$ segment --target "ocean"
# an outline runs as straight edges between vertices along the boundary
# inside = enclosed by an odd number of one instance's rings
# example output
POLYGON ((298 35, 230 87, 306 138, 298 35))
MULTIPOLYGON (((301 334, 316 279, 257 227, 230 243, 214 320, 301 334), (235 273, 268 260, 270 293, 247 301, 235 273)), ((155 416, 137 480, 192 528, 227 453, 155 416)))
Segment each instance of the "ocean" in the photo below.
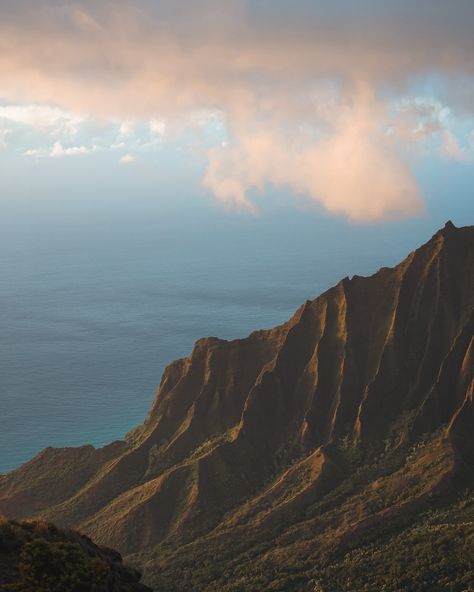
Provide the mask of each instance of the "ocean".
MULTIPOLYGON (((165 366, 174 359, 188 355, 196 338, 212 335, 227 339, 240 338, 256 329, 274 326, 287 320, 300 304, 332 286, 346 275, 374 273, 381 265, 393 265, 426 240, 444 223, 442 212, 410 221, 371 225, 354 225, 320 212, 299 210, 283 204, 256 217, 225 212, 209 202, 193 208, 127 201, 118 203, 113 209, 86 204, 72 212, 54 202, 49 208, 13 208, 2 217, 0 241, 0 472, 6 472, 20 465, 48 446, 102 445, 123 437, 128 430, 145 420, 165 366)), ((455 223, 468 223, 462 216, 455 223)))

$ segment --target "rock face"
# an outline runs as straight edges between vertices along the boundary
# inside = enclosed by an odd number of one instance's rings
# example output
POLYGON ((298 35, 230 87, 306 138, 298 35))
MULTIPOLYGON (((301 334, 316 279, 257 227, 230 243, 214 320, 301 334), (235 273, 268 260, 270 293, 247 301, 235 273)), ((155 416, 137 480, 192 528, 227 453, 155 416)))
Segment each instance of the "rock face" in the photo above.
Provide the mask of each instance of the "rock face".
POLYGON ((424 509, 432 502, 473 484, 474 444, 474 227, 456 228, 450 222, 429 241, 394 268, 383 268, 373 276, 347 278, 314 300, 306 302, 286 324, 230 342, 214 338, 198 340, 190 357, 173 362, 165 370, 154 404, 144 424, 121 441, 104 448, 48 449, 17 470, 0 477, 0 512, 15 519, 41 514, 64 526, 78 527, 99 542, 119 549, 145 567, 149 580, 168 590, 182 590, 173 578, 177 564, 188 579, 189 590, 255 589, 223 586, 238 574, 232 563, 245 545, 256 546, 255 564, 281 566, 287 559, 317 557, 337 544, 340 548, 424 509), (186 564, 186 557, 201 561, 212 560, 218 567, 212 579, 186 564))

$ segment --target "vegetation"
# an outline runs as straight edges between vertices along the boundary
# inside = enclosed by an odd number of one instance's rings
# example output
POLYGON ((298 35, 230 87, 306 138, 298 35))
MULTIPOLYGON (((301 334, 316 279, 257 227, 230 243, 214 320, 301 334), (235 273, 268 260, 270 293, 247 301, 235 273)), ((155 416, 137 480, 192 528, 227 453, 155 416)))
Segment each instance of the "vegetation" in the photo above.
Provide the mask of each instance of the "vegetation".
MULTIPOLYGON (((472 340, 474 325, 472 286, 465 280, 474 276, 474 228, 456 229, 449 224, 398 266, 364 278, 346 279, 317 298, 304 304, 286 324, 232 342, 211 338, 199 340, 190 356, 167 367, 155 402, 143 426, 129 434, 126 442, 116 442, 104 448, 48 449, 16 471, 0 477, 0 511, 18 519, 40 514, 62 524, 74 524, 98 542, 120 549, 160 592, 438 592, 474 592, 472 498, 458 499, 459 491, 474 488, 474 438, 472 340)), ((117 561, 78 537, 48 537, 46 546, 27 540, 14 558, 16 581, 35 577, 36 565, 54 564, 80 570, 79 586, 109 586, 103 562, 117 574, 117 561)))
POLYGON ((134 570, 123 566, 120 555, 113 551, 97 547, 88 538, 71 531, 61 531, 52 525, 42 521, 27 521, 21 523, 0 519, 0 592, 145 592, 149 589, 139 583, 140 574, 134 570))
POLYGON ((270 542, 259 544, 254 540, 236 542, 235 538, 222 541, 217 549, 214 541, 209 541, 209 549, 188 546, 183 554, 177 555, 159 581, 159 592, 183 592, 194 590, 207 592, 474 592, 474 495, 470 494, 446 507, 420 514, 413 524, 401 528, 396 526, 380 535, 369 532, 351 548, 335 547, 327 553, 312 553, 311 540, 301 541, 295 546, 284 547, 282 536, 277 541, 277 550, 270 542))
POLYGON ((326 565, 322 571, 319 580, 322 589, 326 592, 362 591, 419 592, 470 592, 474 590, 474 506, 472 498, 448 510, 431 512, 413 526, 396 535, 378 539, 366 545, 361 545, 326 565))

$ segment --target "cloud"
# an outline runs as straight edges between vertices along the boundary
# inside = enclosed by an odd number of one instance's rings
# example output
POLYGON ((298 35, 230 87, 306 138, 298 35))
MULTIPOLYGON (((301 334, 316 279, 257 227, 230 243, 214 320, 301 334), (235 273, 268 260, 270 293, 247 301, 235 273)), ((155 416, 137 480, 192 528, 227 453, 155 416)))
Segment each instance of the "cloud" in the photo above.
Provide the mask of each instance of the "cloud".
POLYGON ((10 129, 0 128, 0 149, 5 148, 8 146, 7 138, 10 133, 10 129))
POLYGON ((380 128, 380 122, 384 117, 380 107, 371 95, 362 90, 354 103, 340 110, 332 119, 332 127, 317 141, 310 135, 295 135, 289 129, 285 134, 277 127, 260 126, 250 131, 243 125, 234 127, 234 145, 211 149, 209 156, 209 164, 204 183, 220 201, 253 212, 257 210, 248 195, 251 189, 264 190, 266 184, 289 188, 295 193, 306 197, 336 214, 343 214, 354 221, 368 220, 373 221, 393 216, 406 216, 416 214, 422 210, 422 202, 416 181, 405 162, 399 158, 391 139, 380 128))
POLYGON ((135 134, 135 122, 130 120, 126 120, 121 123, 119 129, 119 134, 121 138, 129 138, 135 134))
POLYGON ((426 97, 416 97, 414 98, 404 98, 396 104, 395 108, 396 114, 394 120, 394 131, 400 139, 411 142, 421 142, 442 131, 447 124, 446 120, 449 115, 449 109, 440 102, 426 97))
POLYGON ((154 118, 150 120, 149 125, 150 131, 155 134, 157 134, 163 136, 165 132, 166 128, 166 123, 164 120, 156 119, 158 118, 154 118))
POLYGON ((13 105, 0 105, 0 120, 9 123, 23 124, 39 132, 46 132, 58 135, 73 135, 78 132, 78 127, 84 120, 83 116, 71 113, 58 108, 48 106, 31 104, 29 105, 13 105))
POLYGON ((127 153, 120 158, 120 163, 125 164, 131 164, 137 161, 137 157, 134 155, 133 154, 127 153))
POLYGON ((53 146, 48 156, 55 157, 69 156, 84 155, 89 154, 91 150, 84 146, 76 146, 64 148, 60 142, 56 142, 53 146))
MULTIPOLYGON (((389 107, 409 94, 414 80, 418 86, 431 82, 434 74, 443 81, 443 94, 450 107, 468 111, 474 100, 474 66, 474 37, 470 29, 474 18, 474 3, 464 0, 442 3, 401 0, 391 4, 367 0, 357 3, 341 0, 330 2, 300 0, 290 3, 279 0, 189 0, 185 6, 160 0, 116 1, 4 0, 0 7, 0 95, 12 101, 54 104, 64 113, 85 113, 98 120, 116 118, 124 122, 115 143, 128 145, 137 121, 148 121, 151 133, 168 134, 187 126, 209 125, 209 119, 195 114, 218 114, 227 131, 225 145, 211 149, 204 184, 224 203, 255 212, 250 194, 271 184, 286 187, 333 212, 358 220, 410 215, 421 210, 420 194, 406 159, 412 144, 422 143, 435 134, 441 134, 444 157, 461 159, 460 146, 434 105, 414 104, 392 116, 389 107)), ((58 156, 86 147, 66 148, 60 147, 58 156)), ((63 117, 60 124, 78 128, 74 121, 63 117)))
POLYGON ((458 140, 454 134, 449 130, 444 130, 442 136, 442 140, 441 151, 444 156, 449 159, 461 162, 466 160, 468 156, 466 151, 462 148, 458 140))
POLYGON ((473 4, 459 0, 433 8, 433 2, 421 0, 416 4, 401 1, 383 11, 371 2, 361 2, 355 15, 347 2, 322 3, 292 2, 290 14, 285 15, 280 2, 186 2, 186 11, 170 7, 168 2, 138 1, 132 5, 122 0, 93 3, 83 0, 71 4, 63 0, 10 3, 10 10, 0 8, 2 92, 23 100, 28 95, 42 101, 69 105, 72 110, 131 118, 182 113, 182 110, 237 107, 271 91, 301 93, 314 79, 331 78, 346 81, 363 80, 378 84, 399 85, 412 76, 435 72, 452 77, 473 74, 474 43, 470 29, 474 14, 473 4))
POLYGON ((39 158, 45 156, 45 155, 42 150, 36 148, 32 148, 25 151, 24 151, 23 155, 26 156, 39 158))
POLYGON ((106 124, 87 119, 80 123, 76 133, 76 140, 82 143, 70 146, 71 139, 67 133, 61 135, 61 140, 57 139, 58 133, 48 125, 37 127, 34 120, 23 118, 25 129, 19 134, 12 120, 3 120, 4 128, 0 127, 0 147, 3 147, 2 140, 10 135, 14 137, 12 143, 15 148, 20 150, 24 156, 32 156, 40 158, 84 155, 102 152, 117 151, 124 152, 128 150, 147 152, 156 150, 161 143, 161 139, 156 132, 152 132, 145 123, 127 121, 123 122, 112 120, 106 124), (147 132, 143 135, 143 130, 147 132))
POLYGON ((24 151, 22 155, 31 157, 42 158, 48 157, 57 158, 68 156, 86 155, 100 150, 100 148, 96 146, 89 148, 85 146, 80 146, 64 147, 60 141, 54 143, 50 149, 46 149, 41 147, 31 148, 24 151))

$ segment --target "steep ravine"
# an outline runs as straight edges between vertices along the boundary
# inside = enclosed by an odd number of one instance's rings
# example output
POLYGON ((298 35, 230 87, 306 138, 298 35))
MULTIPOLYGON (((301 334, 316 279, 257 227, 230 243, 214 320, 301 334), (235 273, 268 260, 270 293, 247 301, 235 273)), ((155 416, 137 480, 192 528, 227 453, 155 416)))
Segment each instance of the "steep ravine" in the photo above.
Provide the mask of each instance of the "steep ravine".
POLYGON ((77 527, 100 543, 115 547, 146 568, 147 580, 166 590, 284 590, 292 587, 254 587, 236 583, 243 543, 255 552, 253 565, 293 566, 302 561, 299 572, 310 574, 310 565, 339 545, 343 548, 371 532, 379 532, 427 509, 433 503, 442 504, 473 484, 474 416, 473 397, 474 371, 474 227, 456 228, 450 223, 393 269, 383 268, 371 277, 346 278, 316 299, 305 303, 288 322, 274 329, 252 333, 247 339, 228 341, 215 338, 199 339, 190 356, 167 366, 152 408, 144 424, 128 435, 127 439, 104 448, 48 449, 17 470, 0 477, 0 513, 16 519, 41 514, 63 526, 77 527), (209 561, 217 565, 213 578, 191 568, 186 557, 205 566, 209 561), (177 570, 188 578, 188 589, 175 580, 177 570))

